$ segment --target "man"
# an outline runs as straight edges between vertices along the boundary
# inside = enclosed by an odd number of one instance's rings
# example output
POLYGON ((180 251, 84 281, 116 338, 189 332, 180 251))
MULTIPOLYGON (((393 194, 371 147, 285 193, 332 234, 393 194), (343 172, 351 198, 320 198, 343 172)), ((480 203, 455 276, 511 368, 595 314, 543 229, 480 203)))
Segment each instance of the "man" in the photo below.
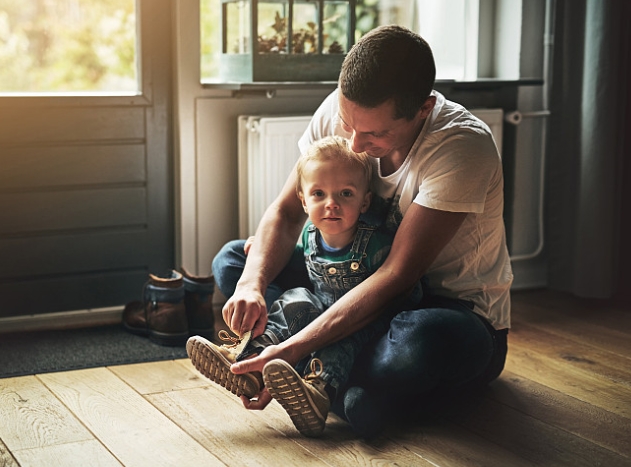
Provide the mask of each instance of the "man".
MULTIPOLYGON (((261 372, 269 361, 280 359, 293 366, 313 352, 346 337, 387 313, 394 315, 387 333, 366 348, 356 366, 354 380, 344 391, 342 413, 360 435, 371 436, 380 430, 385 413, 392 413, 396 403, 427 398, 436 391, 460 387, 473 382, 485 383, 497 377, 503 368, 510 317, 510 288, 512 277, 503 221, 503 181, 501 161, 488 127, 463 108, 433 91, 435 68, 431 49, 420 36, 400 26, 379 27, 361 38, 345 58, 337 88, 319 107, 299 144, 302 151, 315 140, 334 133, 350 139, 352 150, 372 155, 378 175, 371 210, 385 230, 397 232, 387 261, 370 277, 350 291, 308 326, 280 344, 265 346, 258 356, 232 365, 231 370, 237 374, 261 372), (394 310, 392 305, 423 276, 426 283, 423 300, 414 309, 394 310)), ((267 307, 287 288, 298 286, 274 280, 288 275, 291 255, 306 217, 295 192, 296 178, 292 173, 276 201, 267 210, 246 255, 243 242, 228 244, 214 260, 213 269, 219 289, 229 298, 223 310, 224 321, 240 336, 251 330, 254 337, 259 336, 265 327, 267 307)), ((256 400, 243 398, 246 408, 262 409, 272 398, 264 389, 256 400)))

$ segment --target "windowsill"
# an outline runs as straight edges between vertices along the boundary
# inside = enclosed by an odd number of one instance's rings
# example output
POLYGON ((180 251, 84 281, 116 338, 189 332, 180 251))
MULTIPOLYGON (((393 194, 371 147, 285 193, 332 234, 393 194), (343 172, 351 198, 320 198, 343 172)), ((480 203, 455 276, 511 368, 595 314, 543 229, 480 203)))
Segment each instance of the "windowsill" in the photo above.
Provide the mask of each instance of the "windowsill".
POLYGON ((531 86, 538 86, 543 85, 544 82, 542 78, 522 78, 513 80, 498 78, 480 78, 473 81, 440 80, 436 80, 436 86, 446 86, 461 89, 488 89, 504 87, 531 86))
POLYGON ((256 91, 289 89, 294 90, 320 88, 333 88, 337 86, 337 81, 321 81, 289 82, 222 82, 211 80, 202 80, 202 86, 206 89, 216 89, 238 91, 256 91))
MULTIPOLYGON (((202 88, 209 89, 228 90, 243 93, 254 92, 258 93, 265 92, 272 98, 276 90, 328 89, 326 88, 334 89, 337 85, 337 81, 277 82, 222 82, 211 80, 202 80, 202 88)), ((442 79, 436 80, 436 85, 439 87, 447 86, 459 89, 488 89, 504 87, 527 86, 537 86, 543 84, 543 79, 539 78, 524 78, 513 80, 490 78, 481 78, 474 81, 466 81, 446 80, 442 79)))

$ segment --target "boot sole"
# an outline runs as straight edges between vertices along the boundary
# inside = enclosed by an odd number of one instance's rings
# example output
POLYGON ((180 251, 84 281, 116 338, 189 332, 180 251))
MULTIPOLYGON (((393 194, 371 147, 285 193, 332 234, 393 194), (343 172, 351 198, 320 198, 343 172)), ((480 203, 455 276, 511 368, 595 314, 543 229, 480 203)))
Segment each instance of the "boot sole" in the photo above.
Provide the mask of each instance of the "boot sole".
POLYGON ((145 327, 139 328, 130 326, 126 323, 123 320, 123 327, 126 331, 131 333, 135 335, 147 337, 149 333, 148 329, 145 327))
POLYGON ((186 346, 187 354, 196 369, 207 378, 223 387, 232 393, 238 396, 242 395, 251 398, 259 394, 261 389, 258 379, 253 374, 235 374, 230 371, 231 362, 225 358, 214 344, 200 336, 196 336, 189 338, 186 346))
POLYGON ((150 341, 163 346, 183 346, 186 342, 189 336, 189 332, 176 334, 168 333, 164 333, 147 329, 146 327, 142 328, 138 328, 130 326, 126 323, 123 322, 123 328, 132 334, 144 337, 149 337, 150 341))
POLYGON ((304 381, 290 364, 280 359, 269 361, 265 366, 263 372, 263 377, 265 385, 272 397, 280 404, 290 417, 297 430, 303 435, 309 437, 316 437, 322 434, 325 427, 326 416, 321 413, 305 385, 304 381))
POLYGON ((183 346, 186 342, 188 338, 188 331, 183 333, 176 334, 168 333, 162 333, 158 331, 148 330, 149 340, 157 344, 164 346, 183 346))
POLYGON ((190 328, 189 326, 188 337, 199 336, 200 336, 210 341, 212 341, 213 337, 217 334, 214 328, 190 328))

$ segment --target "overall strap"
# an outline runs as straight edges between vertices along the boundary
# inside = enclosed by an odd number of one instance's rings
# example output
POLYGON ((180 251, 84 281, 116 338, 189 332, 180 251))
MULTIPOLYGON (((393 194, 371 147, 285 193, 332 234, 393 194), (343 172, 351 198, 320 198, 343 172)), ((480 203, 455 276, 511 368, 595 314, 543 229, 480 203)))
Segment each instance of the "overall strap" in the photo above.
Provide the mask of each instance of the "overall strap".
POLYGON ((310 224, 307 228, 308 233, 307 238, 308 236, 308 242, 309 256, 311 260, 315 259, 317 252, 317 232, 316 228, 314 224, 310 224))
POLYGON ((361 263, 362 259, 364 258, 366 249, 369 243, 371 236, 375 230, 375 228, 364 223, 360 223, 351 249, 352 256, 352 260, 361 263))

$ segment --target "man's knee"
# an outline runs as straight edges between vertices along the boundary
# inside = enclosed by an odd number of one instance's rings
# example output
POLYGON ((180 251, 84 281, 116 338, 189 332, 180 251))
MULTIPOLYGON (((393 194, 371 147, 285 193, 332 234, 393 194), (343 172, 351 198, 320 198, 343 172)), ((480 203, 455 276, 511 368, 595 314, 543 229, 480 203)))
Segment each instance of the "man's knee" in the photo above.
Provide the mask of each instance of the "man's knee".
POLYGON ((227 297, 231 296, 234 292, 236 284, 242 273, 245 264, 246 256, 243 249, 245 242, 244 240, 234 240, 225 244, 212 261, 212 269, 217 288, 227 297))
POLYGON ((429 390, 439 382, 443 368, 448 362, 449 348, 449 323, 434 316, 426 310, 412 310, 399 313, 391 322, 389 332, 375 343, 366 366, 369 379, 373 380, 378 387, 391 387, 394 383, 403 392, 417 393, 429 390))

